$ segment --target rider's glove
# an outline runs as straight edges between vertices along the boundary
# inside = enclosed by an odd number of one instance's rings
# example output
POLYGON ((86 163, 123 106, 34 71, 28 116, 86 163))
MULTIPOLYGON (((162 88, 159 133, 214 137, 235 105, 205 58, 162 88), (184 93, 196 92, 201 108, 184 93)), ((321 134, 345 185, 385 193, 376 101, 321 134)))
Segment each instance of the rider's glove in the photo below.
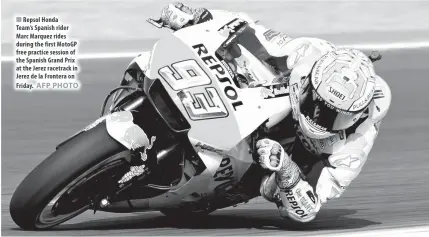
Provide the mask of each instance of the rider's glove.
POLYGON ((259 161, 262 167, 268 169, 272 171, 279 171, 281 168, 285 159, 289 159, 288 155, 285 152, 283 148, 278 142, 268 139, 262 139, 257 142, 256 147, 258 149, 257 152, 259 156, 259 161))
POLYGON ((164 24, 169 25, 172 29, 176 30, 180 29, 184 27, 188 24, 195 24, 203 22, 212 19, 212 15, 207 9, 203 8, 198 8, 194 9, 183 4, 179 2, 174 2, 176 3, 170 4, 162 9, 161 15, 161 19, 164 24))

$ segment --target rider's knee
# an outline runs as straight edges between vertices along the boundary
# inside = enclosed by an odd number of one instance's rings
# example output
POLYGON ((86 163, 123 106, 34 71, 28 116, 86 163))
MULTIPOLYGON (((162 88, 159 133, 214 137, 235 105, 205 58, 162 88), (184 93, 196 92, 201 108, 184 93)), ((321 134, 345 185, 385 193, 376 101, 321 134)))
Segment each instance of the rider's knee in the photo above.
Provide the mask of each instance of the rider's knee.
POLYGON ((310 222, 315 218, 321 207, 321 203, 319 198, 314 192, 313 187, 309 185, 307 181, 301 179, 294 187, 287 189, 283 189, 280 191, 280 195, 282 202, 282 206, 278 208, 282 217, 288 217, 294 221, 303 222, 310 222))

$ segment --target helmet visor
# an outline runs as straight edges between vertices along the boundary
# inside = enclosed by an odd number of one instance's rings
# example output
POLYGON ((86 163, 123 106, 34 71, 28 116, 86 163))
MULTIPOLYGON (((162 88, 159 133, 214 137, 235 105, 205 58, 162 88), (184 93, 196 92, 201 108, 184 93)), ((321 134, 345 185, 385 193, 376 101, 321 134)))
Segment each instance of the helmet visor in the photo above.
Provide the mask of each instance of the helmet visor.
POLYGON ((310 85, 310 91, 302 102, 300 106, 300 111, 306 121, 312 129, 321 132, 335 132, 343 130, 348 128, 354 124, 361 116, 363 112, 354 113, 340 110, 336 108, 327 102, 324 101, 310 85))

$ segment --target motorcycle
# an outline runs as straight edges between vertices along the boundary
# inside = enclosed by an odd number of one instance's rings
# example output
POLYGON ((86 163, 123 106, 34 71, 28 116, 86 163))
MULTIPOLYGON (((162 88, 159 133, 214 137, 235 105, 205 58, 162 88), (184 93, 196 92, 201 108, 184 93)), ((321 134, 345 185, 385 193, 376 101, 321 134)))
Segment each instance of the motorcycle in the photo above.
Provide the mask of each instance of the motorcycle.
MULTIPOLYGON (((143 74, 141 60, 139 56, 132 61, 126 70, 120 86, 112 91, 105 99, 100 118, 57 146, 55 151, 28 174, 15 191, 10 203, 10 214, 15 223, 23 229, 47 229, 60 224, 88 210, 121 213, 160 211, 168 216, 204 216, 216 210, 247 202, 259 195, 259 185, 265 172, 257 162, 255 154, 255 142, 270 128, 286 117, 291 110, 287 83, 275 85, 264 85, 262 78, 278 76, 250 54, 237 40, 249 25, 246 21, 232 16, 213 20, 177 31, 157 41, 151 52, 149 69, 143 74), (232 70, 233 65, 225 60, 225 55, 238 47, 251 65, 251 72, 236 73, 241 69, 232 70), (243 74, 259 82, 258 86, 242 86, 243 74), (109 110, 105 112, 107 102, 113 96, 109 110)), ((149 22, 158 27, 163 27, 160 21, 150 19, 149 22)))

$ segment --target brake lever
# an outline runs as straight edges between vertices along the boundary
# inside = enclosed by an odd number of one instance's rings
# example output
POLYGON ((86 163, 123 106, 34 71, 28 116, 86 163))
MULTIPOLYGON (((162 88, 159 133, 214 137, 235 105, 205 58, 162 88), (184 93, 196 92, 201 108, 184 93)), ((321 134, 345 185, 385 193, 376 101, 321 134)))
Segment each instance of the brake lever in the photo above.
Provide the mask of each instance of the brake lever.
POLYGON ((146 21, 154 26, 158 28, 163 28, 164 26, 163 22, 162 21, 160 17, 158 20, 156 20, 152 18, 148 18, 146 21))
POLYGON ((160 18, 157 20, 156 20, 152 18, 148 18, 146 21, 152 25, 158 28, 167 28, 173 30, 169 25, 164 24, 161 18, 160 18))
POLYGON ((373 62, 375 62, 380 60, 381 58, 382 60, 382 56, 381 53, 377 51, 374 51, 370 54, 369 59, 373 62))

